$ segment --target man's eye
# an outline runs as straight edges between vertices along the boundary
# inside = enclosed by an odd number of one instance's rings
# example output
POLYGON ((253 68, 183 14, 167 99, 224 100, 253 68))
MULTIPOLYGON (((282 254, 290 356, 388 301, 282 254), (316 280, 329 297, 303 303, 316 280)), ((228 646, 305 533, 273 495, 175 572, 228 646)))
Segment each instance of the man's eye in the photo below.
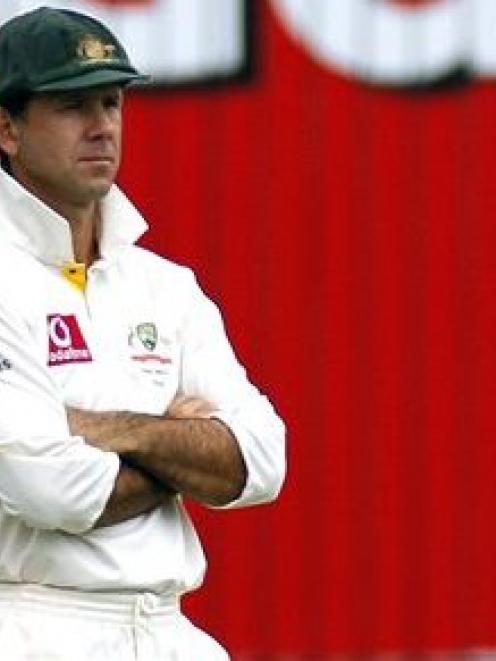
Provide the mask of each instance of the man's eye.
POLYGON ((82 101, 78 100, 68 100, 62 104, 62 108, 68 110, 76 110, 81 108, 83 104, 82 105, 82 101))
POLYGON ((108 108, 119 108, 121 104, 119 96, 114 98, 110 98, 105 101, 105 106, 108 108))

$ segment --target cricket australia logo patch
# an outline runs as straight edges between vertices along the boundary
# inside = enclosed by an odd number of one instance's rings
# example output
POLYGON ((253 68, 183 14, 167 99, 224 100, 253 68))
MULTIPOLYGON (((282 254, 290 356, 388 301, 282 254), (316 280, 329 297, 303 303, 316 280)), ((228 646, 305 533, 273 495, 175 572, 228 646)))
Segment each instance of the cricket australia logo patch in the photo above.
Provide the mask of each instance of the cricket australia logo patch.
POLYGON ((140 323, 130 329, 128 337, 128 344, 132 352, 131 359, 141 363, 169 365, 172 361, 168 351, 169 341, 161 336, 155 323, 151 322, 145 323, 140 323))
POLYGON ((81 331, 75 315, 71 315, 49 314, 47 318, 48 342, 48 366, 54 366, 72 363, 80 363, 92 361, 92 357, 81 331))
POLYGON ((158 337, 158 333, 156 325, 153 323, 140 323, 136 328, 136 334, 138 338, 144 347, 150 352, 154 351, 157 345, 158 337))

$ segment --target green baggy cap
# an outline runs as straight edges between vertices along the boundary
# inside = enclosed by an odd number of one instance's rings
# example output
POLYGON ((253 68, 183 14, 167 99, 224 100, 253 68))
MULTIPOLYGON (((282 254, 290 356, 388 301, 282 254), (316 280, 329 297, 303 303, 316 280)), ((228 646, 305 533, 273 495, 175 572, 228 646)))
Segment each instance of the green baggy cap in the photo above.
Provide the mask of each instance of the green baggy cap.
POLYGON ((14 17, 0 27, 0 104, 10 99, 35 93, 70 91, 115 84, 126 84, 133 81, 146 80, 131 64, 124 48, 107 27, 92 17, 70 10, 42 7, 33 11, 14 17))

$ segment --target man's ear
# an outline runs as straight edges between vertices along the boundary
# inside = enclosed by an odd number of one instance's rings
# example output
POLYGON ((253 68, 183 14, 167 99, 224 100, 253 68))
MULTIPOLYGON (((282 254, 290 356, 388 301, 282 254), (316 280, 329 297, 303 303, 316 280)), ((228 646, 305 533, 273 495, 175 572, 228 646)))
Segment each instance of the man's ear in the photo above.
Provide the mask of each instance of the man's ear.
POLYGON ((16 155, 18 149, 19 137, 19 130, 16 123, 8 111, 4 108, 0 106, 0 148, 7 156, 11 157, 16 155))

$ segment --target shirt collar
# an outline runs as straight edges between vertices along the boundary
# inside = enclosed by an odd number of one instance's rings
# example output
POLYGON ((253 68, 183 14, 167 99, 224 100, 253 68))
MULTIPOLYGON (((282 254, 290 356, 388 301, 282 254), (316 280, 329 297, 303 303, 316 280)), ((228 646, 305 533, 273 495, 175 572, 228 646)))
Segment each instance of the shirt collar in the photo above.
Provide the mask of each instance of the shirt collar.
MULTIPOLYGON (((0 167, 0 237, 18 246, 44 262, 57 265, 74 260, 71 232, 68 221, 46 205, 23 187, 0 167)), ((102 257, 111 258, 114 252, 121 247, 134 244, 147 230, 147 224, 135 207, 115 184, 101 202, 102 224, 100 243, 100 252, 102 257)))

